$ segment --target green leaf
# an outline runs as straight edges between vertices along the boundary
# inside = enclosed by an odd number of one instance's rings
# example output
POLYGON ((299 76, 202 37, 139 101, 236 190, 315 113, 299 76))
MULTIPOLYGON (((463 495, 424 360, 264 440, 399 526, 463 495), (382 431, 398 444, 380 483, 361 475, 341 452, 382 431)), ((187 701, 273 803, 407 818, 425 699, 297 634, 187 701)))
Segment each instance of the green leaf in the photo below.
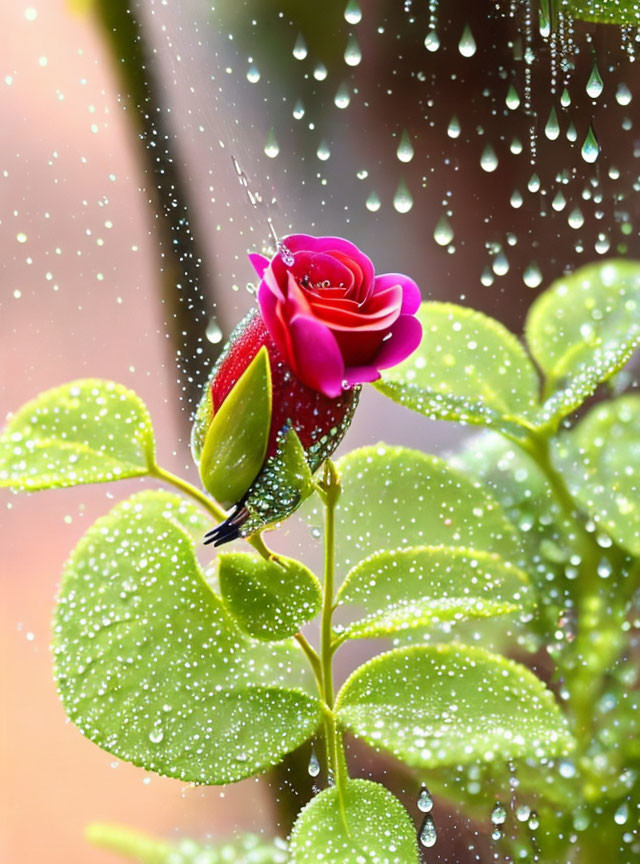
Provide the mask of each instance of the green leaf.
POLYGON ((424 333, 421 345, 407 360, 383 374, 383 380, 375 385, 381 392, 402 404, 431 418, 491 426, 516 436, 522 436, 537 407, 540 385, 538 375, 525 350, 515 336, 495 320, 471 309, 453 304, 436 302, 424 302, 418 313, 424 333))
POLYGON ((416 864, 419 860, 415 828, 404 807, 385 787, 364 779, 346 781, 344 812, 341 807, 336 787, 329 788, 317 795, 299 814, 290 837, 291 864, 386 864, 416 864))
POLYGON ((419 628, 439 623, 502 615, 523 609, 525 604, 531 605, 527 575, 497 556, 483 551, 441 546, 437 547, 412 547, 408 549, 378 552, 361 562, 351 570, 337 595, 338 607, 354 605, 365 614, 343 627, 335 628, 341 637, 358 638, 382 636, 413 628, 419 628))
POLYGON ((259 639, 278 640, 295 634, 303 624, 312 619, 320 609, 322 601, 322 592, 317 579, 311 571, 298 561, 280 556, 269 562, 250 553, 223 553, 219 557, 219 579, 221 595, 226 606, 244 632, 259 639))
POLYGON ((286 686, 300 654, 295 645, 264 646, 244 637, 204 579, 190 538, 176 520, 159 515, 155 498, 148 509, 144 496, 133 496, 96 522, 79 542, 64 570, 55 621, 54 648, 58 687, 67 714, 85 736, 112 754, 150 770, 186 781, 217 784, 235 781, 268 768, 311 736, 319 720, 319 701, 286 686))
POLYGON ((111 824, 96 823, 89 826, 86 833, 87 840, 93 844, 119 855, 128 857, 144 864, 286 864, 289 860, 286 843, 281 840, 266 841, 257 835, 249 834, 228 842, 213 844, 205 844, 186 838, 171 842, 164 841, 125 827, 111 824))
POLYGON ((44 392, 22 407, 9 421, 0 438, 0 486, 29 491, 108 481, 146 475, 154 462, 154 442, 151 422, 146 407, 134 392, 117 383, 95 379, 86 379, 72 382, 44 392))
POLYGON ((574 429, 559 440, 555 452, 556 461, 567 481, 572 494, 597 523, 618 543, 635 556, 640 557, 640 395, 628 395, 595 407, 582 419, 574 429))
MULTIPOLYGON (((466 547, 496 553, 506 560, 517 562, 520 556, 517 534, 500 507, 482 484, 470 480, 442 459, 415 450, 380 444, 352 451, 338 462, 342 486, 342 493, 336 509, 336 560, 339 573, 345 574, 354 564, 376 551, 428 545, 466 547)), ((311 514, 310 521, 315 523, 319 517, 311 514)))
POLYGON ((566 11, 572 17, 591 22, 623 25, 640 26, 640 11, 637 0, 568 0, 566 11))
POLYGON ((575 409, 595 390, 598 384, 609 379, 625 365, 640 342, 640 263, 612 259, 601 264, 589 265, 556 282, 533 303, 526 320, 525 332, 531 351, 547 378, 545 389, 547 400, 540 410, 538 424, 543 425, 555 422, 575 409))
POLYGON ((262 468, 266 456, 271 426, 272 400, 271 373, 267 349, 264 345, 256 355, 213 416, 205 437, 200 460, 200 472, 203 484, 209 493, 224 506, 229 506, 241 500, 262 468))
POLYGON ((524 666, 479 648, 457 644, 406 647, 378 656, 355 671, 339 693, 335 709, 340 722, 374 747, 386 749, 411 766, 424 768, 480 761, 503 761, 523 757, 541 758, 566 753, 573 744, 567 724, 550 691, 524 666))

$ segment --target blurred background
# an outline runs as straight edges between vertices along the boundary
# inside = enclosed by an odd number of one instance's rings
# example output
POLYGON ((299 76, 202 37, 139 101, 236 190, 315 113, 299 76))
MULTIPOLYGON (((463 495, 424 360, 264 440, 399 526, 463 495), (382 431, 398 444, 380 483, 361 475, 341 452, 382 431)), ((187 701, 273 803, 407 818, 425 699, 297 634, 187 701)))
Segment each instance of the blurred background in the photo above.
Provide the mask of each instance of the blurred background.
MULTIPOLYGON (((187 445, 192 401, 231 328, 254 301, 247 251, 270 251, 275 231, 344 235, 370 254, 379 272, 402 271, 416 278, 425 297, 482 308, 518 332, 534 296, 562 273, 605 255, 639 256, 640 136, 635 124, 640 91, 637 29, 560 20, 551 30, 533 2, 372 0, 315 4, 292 0, 143 0, 131 4, 114 0, 22 0, 0 4, 0 268, 0 417, 43 390, 76 377, 105 377, 125 383, 142 395, 154 418, 161 464, 195 480, 187 445)), ((2 718, 1 859, 16 862, 107 862, 111 855, 85 846, 83 828, 94 819, 123 822, 160 835, 227 836, 235 830, 275 832, 279 819, 278 799, 287 796, 276 775, 221 789, 193 788, 114 761, 67 724, 52 681, 49 625, 58 577, 68 552, 93 520, 142 484, 129 482, 22 496, 0 493, 2 718)), ((467 432, 460 427, 425 421, 368 390, 342 449, 382 440, 436 452, 454 449, 467 432)), ((444 807, 439 840, 429 861, 470 861, 468 826, 444 807)), ((274 537, 274 548, 298 554, 310 536, 294 519, 274 537)), ((391 764, 362 756, 363 766, 381 779, 391 764)))

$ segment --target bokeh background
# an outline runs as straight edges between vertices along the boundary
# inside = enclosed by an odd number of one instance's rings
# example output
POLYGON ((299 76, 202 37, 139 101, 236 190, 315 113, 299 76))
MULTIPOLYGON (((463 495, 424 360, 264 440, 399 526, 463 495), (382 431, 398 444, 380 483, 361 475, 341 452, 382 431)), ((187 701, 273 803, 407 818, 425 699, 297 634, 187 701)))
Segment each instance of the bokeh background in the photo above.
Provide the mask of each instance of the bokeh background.
MULTIPOLYGON (((43 390, 77 377, 107 377, 134 387, 150 408, 164 465, 195 479, 187 448, 190 402, 225 337, 253 301, 246 252, 268 248, 272 230, 346 235, 371 255, 378 271, 404 271, 418 280, 425 298, 445 299, 483 309, 519 332, 530 301, 557 276, 603 255, 638 256, 639 141, 634 97, 640 99, 635 31, 576 23, 547 36, 529 2, 366 0, 359 17, 352 4, 261 0, 142 0, 131 5, 84 0, 22 0, 0 6, 0 417, 43 390), (600 150, 596 162, 586 161, 580 150, 591 127, 600 150), (604 86, 587 90, 596 62, 604 86)), ((277 831, 279 786, 273 776, 221 789, 192 788, 117 762, 87 741, 66 721, 54 690, 49 649, 51 613, 59 574, 69 551, 93 520, 142 484, 131 482, 22 496, 0 493, 2 718, 1 860, 106 863, 112 856, 84 844, 84 826, 95 819, 126 823, 160 835, 227 836, 235 830, 277 831)), ((455 449, 467 430, 424 420, 384 400, 369 387, 342 449, 382 440, 437 452, 455 449)), ((442 809, 440 838, 429 861, 472 861, 455 811, 442 809)), ((293 519, 273 540, 275 548, 295 553, 310 537, 293 519)), ((361 762, 381 779, 391 764, 361 762)))

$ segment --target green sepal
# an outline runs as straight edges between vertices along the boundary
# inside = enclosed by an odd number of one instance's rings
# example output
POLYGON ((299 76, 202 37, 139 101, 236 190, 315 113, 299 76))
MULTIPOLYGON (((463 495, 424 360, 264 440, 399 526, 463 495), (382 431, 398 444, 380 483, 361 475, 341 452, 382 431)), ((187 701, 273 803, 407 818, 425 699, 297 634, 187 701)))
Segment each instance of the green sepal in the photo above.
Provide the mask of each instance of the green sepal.
POLYGON ((271 425, 272 405, 272 390, 270 364, 267 348, 263 345, 214 415, 206 434, 200 460, 200 474, 204 486, 211 495, 224 506, 228 507, 242 499, 259 473, 266 456, 271 425))

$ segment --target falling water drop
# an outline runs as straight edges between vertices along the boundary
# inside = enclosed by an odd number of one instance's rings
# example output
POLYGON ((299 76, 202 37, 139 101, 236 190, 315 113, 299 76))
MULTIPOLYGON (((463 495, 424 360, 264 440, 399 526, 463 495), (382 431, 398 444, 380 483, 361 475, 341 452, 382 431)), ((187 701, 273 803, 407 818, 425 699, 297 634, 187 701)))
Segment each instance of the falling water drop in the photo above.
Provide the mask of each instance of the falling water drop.
POLYGON ((490 817, 492 824, 496 826, 502 826, 506 821, 507 813, 504 805, 497 801, 491 812, 490 817))
POLYGON ((561 212, 565 208, 566 204, 566 199, 561 189, 558 191, 552 201, 552 205, 553 209, 557 212, 561 212))
POLYGON ((419 794, 417 801, 417 806, 420 811, 424 813, 430 813, 433 808, 433 799, 427 787, 423 785, 419 794))
POLYGON ((303 104, 301 100, 298 100, 295 104, 292 112, 294 119, 302 119, 305 113, 305 109, 303 104))
POLYGON ((588 163, 594 163, 597 159, 599 155, 600 149, 592 126, 590 126, 586 137, 581 149, 582 158, 588 163))
POLYGON ((249 68, 246 75, 247 79, 250 83, 257 83, 260 79, 261 75, 257 67, 253 63, 249 68))
POLYGON ((440 46, 440 41, 437 33, 435 30, 431 30, 425 38, 424 42, 425 46, 430 52, 434 52, 438 50, 440 46))
POLYGON ((505 99, 505 103, 510 110, 514 110, 518 108, 520 104, 520 98, 513 84, 511 84, 505 99))
POLYGON ((344 17, 347 22, 352 25, 358 24, 362 18, 362 12, 357 0, 349 0, 344 11, 344 17))
POLYGON ((463 57, 470 58, 476 53, 477 48, 475 40, 468 24, 466 24, 463 31, 458 47, 459 52, 463 57))
POLYGON ((315 80, 319 81, 323 81, 327 78, 328 72, 327 67, 322 63, 318 63, 313 72, 313 76, 315 80))
POLYGON ((280 151, 279 145, 276 139, 275 134, 273 127, 269 130, 265 144, 264 151, 266 155, 270 158, 276 158, 280 151))
POLYGON ((555 140, 559 137, 560 131, 557 114, 555 107, 552 107, 545 127, 545 135, 550 140, 555 140))
POLYGON ((542 274, 538 265, 535 261, 531 261, 524 271, 523 274, 523 281, 526 286, 533 289, 537 288, 541 284, 543 279, 542 274))
POLYGON ((603 90, 603 82, 596 62, 594 62, 590 76, 586 85, 586 93, 593 99, 597 99, 601 94, 603 90))
POLYGON ((619 105, 623 106, 627 106, 632 100, 632 96, 631 92, 628 87, 625 83, 620 83, 616 91, 615 98, 619 105))
POLYGON ((568 223, 570 227, 577 230, 583 226, 585 220, 582 212, 578 206, 572 210, 568 216, 568 223))
POLYGON ((404 180, 401 180, 396 190, 393 201, 393 205, 396 211, 403 214, 409 212, 413 205, 413 199, 409 190, 404 180))
POLYGON ((563 108, 567 108, 571 103, 571 97, 567 88, 565 87, 563 90, 561 97, 561 104, 563 108))
POLYGON ((450 244, 454 237, 454 231, 446 214, 443 214, 438 220, 435 227, 433 236, 437 244, 441 246, 446 246, 450 244))
POLYGON ((414 156, 414 149, 409 136, 407 130, 403 130, 397 150, 397 156, 398 160, 404 163, 410 162, 414 156))
POLYGON ((419 836, 419 841, 422 846, 426 848, 430 848, 434 847, 437 841, 437 830, 433 819, 431 815, 427 815, 424 820, 420 829, 419 836))
POLYGON ((498 158, 491 144, 487 144, 482 154, 480 161, 481 167, 488 173, 495 171, 498 166, 498 158))
POLYGON ((212 316, 210 319, 206 328, 205 334, 208 341, 213 344, 216 344, 220 342, 222 338, 222 331, 215 317, 212 316))
POLYGON ((340 109, 345 109, 350 103, 351 99, 351 95, 346 83, 343 82, 339 87, 334 98, 334 104, 340 109))
POLYGON ((626 801, 619 806, 615 812, 614 816, 614 820, 616 824, 620 825, 624 825, 627 821, 629 816, 629 807, 626 801))
POLYGON ((523 203, 523 197, 519 190, 514 190, 511 196, 510 201, 511 206, 515 209, 519 209, 523 203))
POLYGON ((576 141, 578 136, 577 131, 575 126, 572 121, 567 129, 566 134, 566 138, 572 143, 576 141))
POLYGON ((369 195, 365 203, 366 208, 371 212, 376 212, 380 209, 381 205, 381 201, 378 195, 374 190, 369 195))
POLYGON ((510 264, 503 251, 500 251, 493 260, 492 265, 493 272, 498 276, 505 276, 509 271, 510 264))
POLYGON ((307 57, 308 51, 306 43, 302 33, 300 33, 297 38, 293 50, 293 55, 295 59, 299 60, 303 60, 307 57))
POLYGON ((348 38, 344 53, 344 61, 350 66, 355 66, 359 65, 362 59, 362 53, 359 45, 354 35, 352 33, 348 38))
POLYGON ((515 137, 511 140, 510 148, 511 152, 515 155, 521 154, 523 150, 523 145, 519 138, 515 137))
POLYGON ((312 749, 310 760, 308 766, 308 772, 310 776, 314 778, 319 775, 321 770, 320 765, 315 749, 312 749))
POLYGON ((317 158, 322 161, 326 161, 330 158, 331 152, 328 142, 324 138, 320 143, 317 150, 317 158))
POLYGON ((461 130, 460 122, 457 115, 453 115, 450 121, 447 129, 447 133, 450 138, 454 139, 459 137, 461 130))
POLYGON ((482 272, 480 279, 481 283, 484 287, 490 287, 494 282, 494 275, 489 267, 485 267, 482 272))
POLYGON ((534 172, 528 182, 528 188, 530 192, 535 193, 539 191, 541 186, 541 182, 539 176, 534 172))

